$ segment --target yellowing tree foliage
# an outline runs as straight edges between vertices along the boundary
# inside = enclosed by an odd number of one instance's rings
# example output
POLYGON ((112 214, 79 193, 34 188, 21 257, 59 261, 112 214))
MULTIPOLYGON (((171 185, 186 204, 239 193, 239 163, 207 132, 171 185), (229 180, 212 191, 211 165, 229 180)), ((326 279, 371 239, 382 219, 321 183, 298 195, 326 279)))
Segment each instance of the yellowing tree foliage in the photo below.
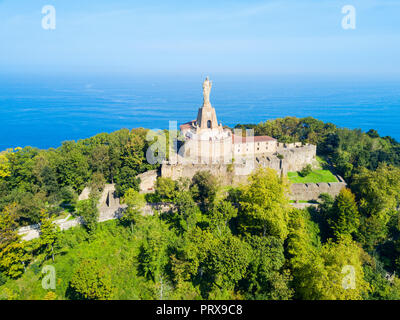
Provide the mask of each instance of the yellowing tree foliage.
POLYGON ((19 242, 19 238, 16 227, 17 227, 16 216, 16 204, 5 207, 0 214, 0 271, 12 278, 18 278, 24 271, 24 267, 23 263, 29 259, 24 244, 19 242))
POLYGON ((5 152, 1 152, 3 153, 0 153, 0 179, 9 176, 11 173, 10 169, 10 165, 9 161, 5 152))

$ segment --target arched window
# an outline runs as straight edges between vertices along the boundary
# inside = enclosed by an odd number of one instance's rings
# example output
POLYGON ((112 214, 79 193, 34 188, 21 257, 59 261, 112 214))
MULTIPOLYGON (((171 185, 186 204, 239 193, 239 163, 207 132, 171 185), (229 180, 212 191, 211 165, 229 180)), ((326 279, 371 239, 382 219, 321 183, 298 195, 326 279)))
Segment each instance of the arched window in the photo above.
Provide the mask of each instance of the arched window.
POLYGON ((211 128, 211 120, 208 120, 207 123, 207 128, 211 128))

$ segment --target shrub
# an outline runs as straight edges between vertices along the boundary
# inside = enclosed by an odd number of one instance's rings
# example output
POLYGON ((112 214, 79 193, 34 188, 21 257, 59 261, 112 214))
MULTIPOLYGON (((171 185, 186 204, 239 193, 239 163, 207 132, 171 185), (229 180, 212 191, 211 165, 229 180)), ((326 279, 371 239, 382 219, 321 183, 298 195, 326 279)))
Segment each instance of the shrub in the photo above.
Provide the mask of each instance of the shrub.
POLYGON ((156 182, 156 184, 155 188, 156 194, 159 198, 160 199, 167 201, 171 201, 174 199, 175 195, 176 183, 170 178, 166 177, 159 177, 156 182))
POLYGON ((96 198, 90 198, 86 200, 82 200, 77 203, 77 213, 83 220, 83 222, 85 226, 89 232, 94 232, 97 226, 98 219, 99 215, 99 211, 97 205, 98 199, 96 198))
POLYGON ((312 168, 310 164, 309 164, 303 168, 299 173, 299 174, 301 177, 305 177, 309 175, 312 171, 312 168))
POLYGON ((210 207, 215 200, 218 189, 218 182, 216 178, 208 171, 199 171, 193 176, 190 188, 191 192, 195 201, 200 203, 201 208, 203 212, 206 212, 210 207))

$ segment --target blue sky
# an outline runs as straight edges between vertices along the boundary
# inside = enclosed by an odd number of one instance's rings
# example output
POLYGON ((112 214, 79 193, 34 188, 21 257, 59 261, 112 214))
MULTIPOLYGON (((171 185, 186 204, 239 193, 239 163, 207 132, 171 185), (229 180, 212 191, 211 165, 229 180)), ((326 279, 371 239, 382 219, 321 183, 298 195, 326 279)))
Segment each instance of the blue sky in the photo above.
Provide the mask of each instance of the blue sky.
POLYGON ((266 1, 210 0, 184 1, 154 0, 138 1, 116 0, 111 1, 99 0, 0 0, 0 71, 8 73, 56 73, 60 72, 79 73, 169 73, 286 74, 362 74, 400 75, 400 0, 395 0, 272 0, 266 1), (42 7, 48 4, 55 5, 57 17, 56 30, 43 30, 41 26, 42 7), (342 30, 342 7, 349 4, 354 5, 357 11, 357 28, 353 30, 342 30))

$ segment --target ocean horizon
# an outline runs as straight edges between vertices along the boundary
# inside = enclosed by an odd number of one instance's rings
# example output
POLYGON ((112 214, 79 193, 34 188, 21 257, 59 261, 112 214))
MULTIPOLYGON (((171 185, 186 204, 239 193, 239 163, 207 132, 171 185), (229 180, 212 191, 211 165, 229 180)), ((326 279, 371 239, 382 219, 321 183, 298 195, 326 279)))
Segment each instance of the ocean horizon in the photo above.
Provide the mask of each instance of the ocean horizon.
MULTIPOLYGON (((167 129, 170 121, 176 121, 180 124, 196 118, 198 109, 202 103, 202 85, 205 75, 185 76, 104 76, 0 76, 0 115, 2 122, 0 129, 0 151, 9 148, 30 146, 45 149, 60 146, 63 141, 87 138, 102 132, 110 132, 123 128, 131 128, 142 127, 152 129, 167 129)), ((266 76, 210 75, 213 85, 211 93, 211 102, 217 113, 218 121, 229 126, 239 124, 258 123, 287 116, 304 117, 310 116, 325 122, 330 122, 340 127, 359 128, 365 131, 375 128, 381 136, 390 136, 400 141, 400 78, 376 78, 368 77, 348 78, 321 76, 266 76)))

